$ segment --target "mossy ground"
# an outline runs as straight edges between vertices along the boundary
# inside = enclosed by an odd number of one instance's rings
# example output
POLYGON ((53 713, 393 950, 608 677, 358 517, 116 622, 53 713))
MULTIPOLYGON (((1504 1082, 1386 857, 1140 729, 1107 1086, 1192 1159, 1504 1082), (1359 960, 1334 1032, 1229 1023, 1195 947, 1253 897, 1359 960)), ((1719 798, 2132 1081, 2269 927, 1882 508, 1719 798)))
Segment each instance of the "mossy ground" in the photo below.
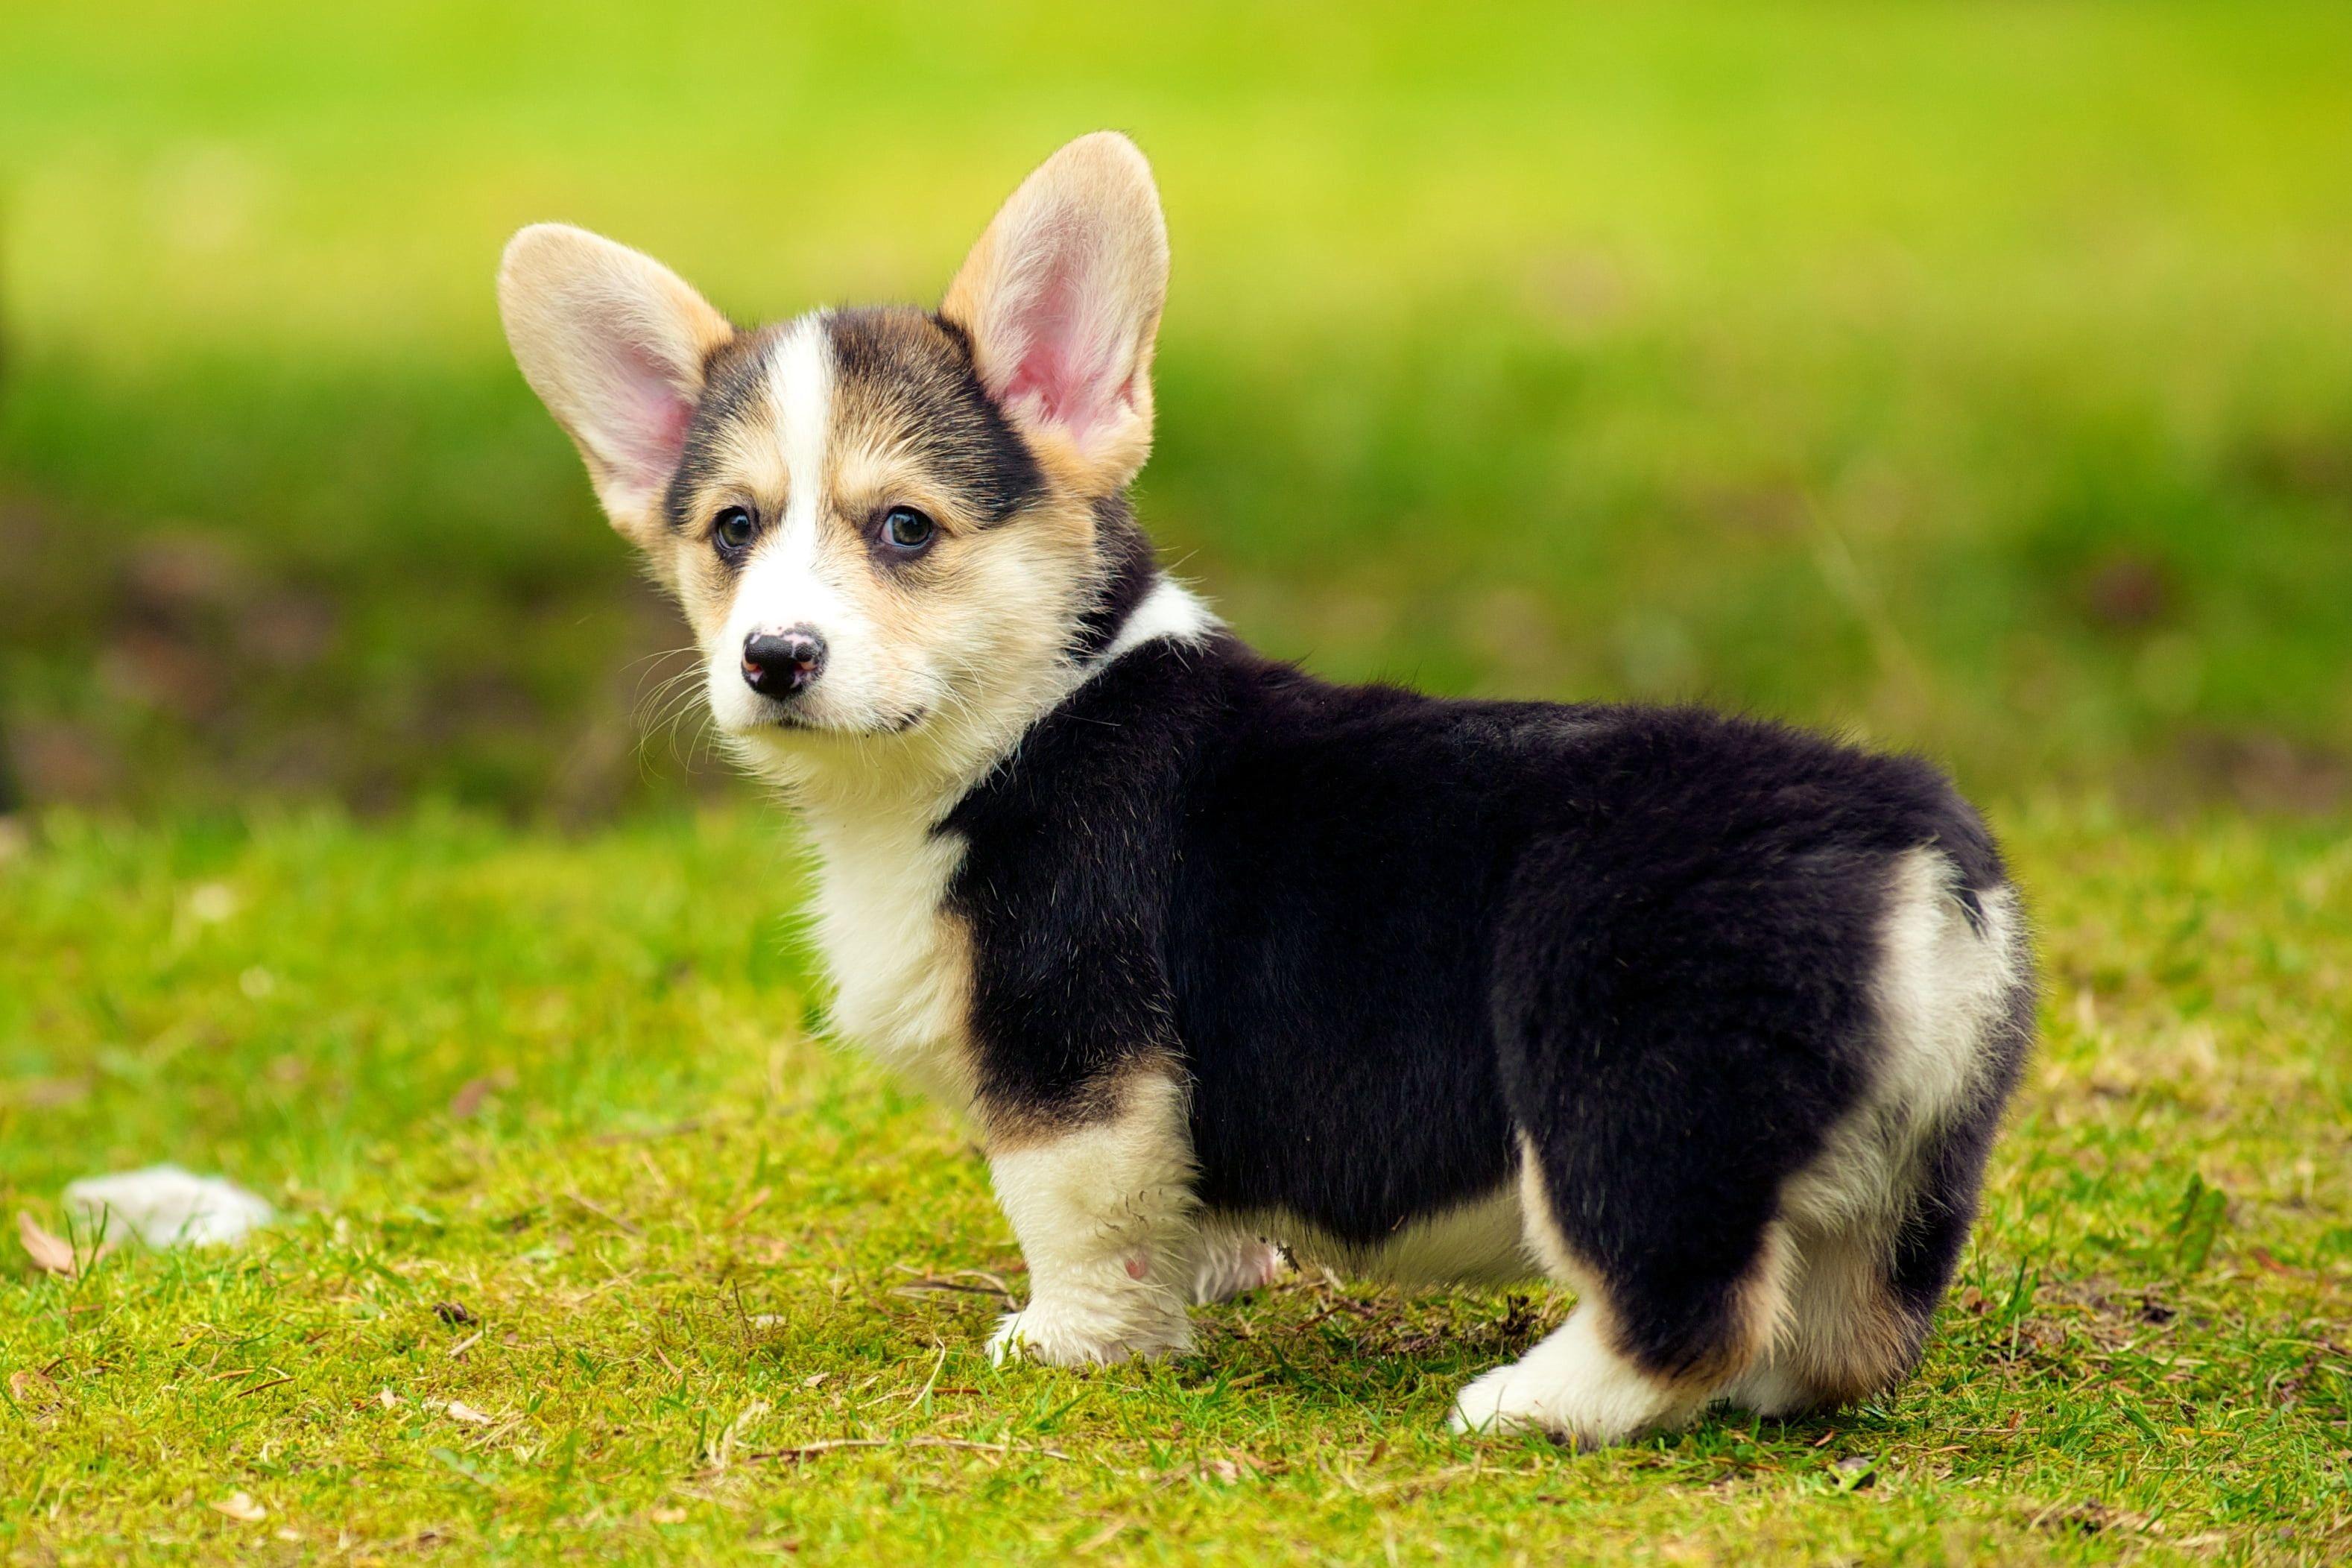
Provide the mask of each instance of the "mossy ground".
POLYGON ((2000 813, 2040 920, 2049 978, 2043 1043, 1993 1169, 1985 1220, 1919 1378, 1885 1404, 1796 1426, 1723 1417, 1687 1435, 1589 1457, 1531 1440, 1467 1442, 1442 1430, 1451 1391, 1557 1321, 1565 1299, 1546 1289, 1408 1297, 1313 1275, 1202 1314, 1197 1355, 1090 1373, 992 1368, 977 1347, 1021 1265, 964 1131, 814 1034, 819 1001, 789 941, 797 889, 785 829, 753 813, 662 820, 567 840, 439 814, 363 828, 330 815, 158 830, 55 815, 0 872, 0 1199, 56 1226, 65 1180, 165 1158, 228 1173, 279 1203, 283 1222, 236 1251, 108 1255, 70 1280, 13 1266, 0 1280, 0 1556, 67 1561, 613 1557, 877 1562, 2330 1561, 2352 1546, 2352 844, 2341 830, 2223 823, 2157 831, 2077 803, 2000 813), (266 1512, 244 1521, 215 1509, 241 1492, 266 1512))

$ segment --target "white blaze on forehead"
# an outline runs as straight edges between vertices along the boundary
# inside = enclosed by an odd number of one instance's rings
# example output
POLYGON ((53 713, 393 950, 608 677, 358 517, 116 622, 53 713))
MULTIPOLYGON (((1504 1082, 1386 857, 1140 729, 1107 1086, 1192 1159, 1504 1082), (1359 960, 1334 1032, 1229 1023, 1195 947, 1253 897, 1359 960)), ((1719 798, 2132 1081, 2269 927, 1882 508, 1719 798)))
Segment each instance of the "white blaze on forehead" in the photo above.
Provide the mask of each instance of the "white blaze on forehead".
POLYGON ((827 485, 826 463, 835 374, 822 313, 811 313, 788 325, 768 353, 767 371, 774 437, 783 470, 785 508, 754 553, 737 591, 735 619, 739 634, 807 623, 828 634, 835 630, 822 624, 838 605, 836 591, 819 576, 819 544, 827 485))
POLYGON ((777 434, 786 472, 788 502, 783 522, 787 530, 815 527, 825 491, 825 460, 832 414, 834 372, 829 340, 822 312, 811 312, 788 327, 769 355, 771 403, 776 412, 777 434))

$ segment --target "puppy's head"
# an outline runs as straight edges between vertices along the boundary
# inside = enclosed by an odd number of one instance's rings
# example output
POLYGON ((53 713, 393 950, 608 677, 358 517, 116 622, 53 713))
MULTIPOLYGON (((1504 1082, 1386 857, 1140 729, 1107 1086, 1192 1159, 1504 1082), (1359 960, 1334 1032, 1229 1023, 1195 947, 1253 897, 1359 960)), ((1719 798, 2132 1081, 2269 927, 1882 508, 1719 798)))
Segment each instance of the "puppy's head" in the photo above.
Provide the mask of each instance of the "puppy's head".
POLYGON ((681 603, 701 649, 711 715, 755 764, 793 778, 833 759, 872 767, 898 751, 950 760, 998 745, 1059 691, 1106 600, 1150 563, 1122 503, 1151 441, 1150 361, 1168 276, 1165 227, 1147 163, 1126 138, 1103 132, 1066 145, 1023 184, 986 229, 934 313, 908 308, 823 310, 755 331, 737 329, 677 277, 645 255, 573 227, 527 227, 508 246, 498 285, 507 332, 524 375, 577 445, 606 513, 681 603))

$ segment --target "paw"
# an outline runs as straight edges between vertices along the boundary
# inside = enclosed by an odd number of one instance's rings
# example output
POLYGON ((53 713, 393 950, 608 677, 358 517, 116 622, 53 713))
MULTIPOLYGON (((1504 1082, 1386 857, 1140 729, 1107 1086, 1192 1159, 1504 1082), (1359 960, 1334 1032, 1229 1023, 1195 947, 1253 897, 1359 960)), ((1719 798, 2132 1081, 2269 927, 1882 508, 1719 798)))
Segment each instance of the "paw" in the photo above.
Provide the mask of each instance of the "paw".
POLYGON ((1496 1435, 1532 1429, 1558 1430, 1546 1410, 1541 1390, 1515 1365, 1506 1365, 1480 1376, 1461 1390, 1447 1421, 1452 1432, 1468 1435, 1496 1435))
POLYGON ((1258 1237, 1231 1238, 1203 1238, 1193 1256, 1192 1302, 1204 1305, 1232 1299, 1270 1284, 1286 1267, 1286 1258, 1279 1246, 1258 1237))
POLYGON ((1487 1436, 1540 1430, 1584 1453, 1628 1441, 1643 1434, 1642 1426, 1612 1421, 1598 1411, 1578 1411, 1560 1402, 1559 1392, 1530 1377, 1517 1365, 1507 1365, 1484 1374, 1465 1386, 1457 1395, 1447 1425, 1456 1434, 1487 1436))
POLYGON ((1706 1404, 1706 1392, 1670 1384, 1645 1373, 1603 1344, 1594 1317, 1580 1307, 1566 1325, 1510 1364, 1493 1370, 1467 1384, 1457 1397, 1449 1423, 1454 1432, 1483 1435, 1540 1430, 1588 1450, 1630 1441, 1653 1432, 1682 1426, 1706 1404))
POLYGON ((987 1342, 987 1353, 996 1365, 1024 1359, 1061 1367, 1111 1364, 1132 1359, 1146 1359, 1191 1348, 1190 1324, 1180 1317, 1173 1321, 1123 1321, 1114 1317, 1067 1310, 1033 1300, 1028 1307, 1003 1316, 987 1342))

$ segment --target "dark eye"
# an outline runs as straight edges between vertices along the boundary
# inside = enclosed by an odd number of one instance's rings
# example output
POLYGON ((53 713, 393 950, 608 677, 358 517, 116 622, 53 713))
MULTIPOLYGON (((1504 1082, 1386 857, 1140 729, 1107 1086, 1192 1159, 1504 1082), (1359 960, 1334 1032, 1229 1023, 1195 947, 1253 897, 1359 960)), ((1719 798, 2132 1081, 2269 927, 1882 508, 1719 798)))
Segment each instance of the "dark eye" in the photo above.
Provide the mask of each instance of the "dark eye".
POLYGON ((932 542, 937 527, 931 518, 919 510, 902 505, 891 507, 883 518, 883 531, 886 540, 893 546, 908 551, 919 550, 932 542))
POLYGON ((749 510, 739 506, 726 508, 718 513, 714 521, 713 537, 722 553, 735 553, 748 547, 757 533, 756 521, 749 510))

